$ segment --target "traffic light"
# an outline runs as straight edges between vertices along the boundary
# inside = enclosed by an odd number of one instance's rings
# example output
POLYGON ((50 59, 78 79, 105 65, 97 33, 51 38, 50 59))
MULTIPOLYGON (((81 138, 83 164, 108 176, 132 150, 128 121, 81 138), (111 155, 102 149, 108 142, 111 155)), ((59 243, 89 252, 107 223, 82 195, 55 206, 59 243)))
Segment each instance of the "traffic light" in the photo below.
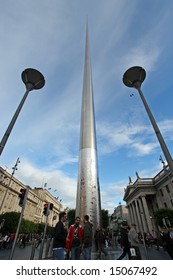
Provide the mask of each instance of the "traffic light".
POLYGON ((44 205, 43 212, 43 213, 46 217, 48 214, 48 209, 49 211, 48 207, 48 203, 45 203, 44 205))
POLYGON ((21 206, 22 208, 23 204, 26 191, 26 189, 21 188, 20 191, 19 198, 20 198, 19 202, 19 206, 21 206))
POLYGON ((50 203, 50 208, 48 209, 53 210, 53 203, 50 203))

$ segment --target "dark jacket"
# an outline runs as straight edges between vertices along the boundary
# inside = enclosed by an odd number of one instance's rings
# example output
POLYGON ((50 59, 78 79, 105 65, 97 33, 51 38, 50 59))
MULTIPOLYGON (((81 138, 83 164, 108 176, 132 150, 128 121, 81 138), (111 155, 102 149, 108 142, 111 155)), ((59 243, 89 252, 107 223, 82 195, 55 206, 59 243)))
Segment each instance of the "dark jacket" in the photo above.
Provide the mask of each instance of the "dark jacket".
POLYGON ((96 244, 105 244, 105 236, 101 228, 100 230, 96 230, 94 237, 96 242, 98 243, 96 244))
POLYGON ((87 222, 87 224, 86 222, 84 226, 83 237, 83 241, 84 247, 91 247, 92 245, 93 232, 92 229, 93 225, 89 222, 87 222))
POLYGON ((65 231, 63 223, 60 220, 56 225, 54 232, 53 248, 57 248, 61 247, 65 248, 66 240, 66 229, 65 231))
POLYGON ((120 240, 121 247, 125 247, 123 248, 128 249, 130 248, 130 243, 128 239, 128 233, 126 229, 122 228, 121 231, 121 242, 120 240))

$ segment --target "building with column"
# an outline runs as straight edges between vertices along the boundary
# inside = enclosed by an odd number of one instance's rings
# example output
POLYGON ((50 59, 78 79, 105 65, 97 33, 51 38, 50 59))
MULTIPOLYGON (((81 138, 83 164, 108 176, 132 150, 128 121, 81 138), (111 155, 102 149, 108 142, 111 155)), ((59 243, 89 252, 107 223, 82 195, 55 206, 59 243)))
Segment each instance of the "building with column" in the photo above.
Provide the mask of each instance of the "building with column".
MULTIPOLYGON (((47 189, 41 188, 33 188, 29 187, 29 190, 25 208, 24 215, 24 219, 37 223, 44 223, 46 220, 46 216, 43 215, 43 208, 45 203, 53 203, 54 206, 50 213, 48 217, 48 225, 55 226, 59 219, 59 214, 63 209, 63 205, 54 197, 51 194, 47 189)), ((19 196, 21 188, 25 189, 27 187, 22 182, 18 180, 1 167, 0 168, 0 215, 9 212, 21 212, 21 208, 19 205, 19 196)))
POLYGON ((137 173, 137 180, 133 183, 130 179, 128 185, 125 189, 124 198, 123 198, 126 202, 126 206, 128 210, 128 218, 129 224, 136 223, 138 232, 142 231, 151 233, 157 230, 156 224, 154 218, 154 212, 159 209, 164 208, 168 208, 173 210, 173 177, 170 170, 168 166, 164 166, 164 167, 155 177, 151 178, 141 178, 137 173))

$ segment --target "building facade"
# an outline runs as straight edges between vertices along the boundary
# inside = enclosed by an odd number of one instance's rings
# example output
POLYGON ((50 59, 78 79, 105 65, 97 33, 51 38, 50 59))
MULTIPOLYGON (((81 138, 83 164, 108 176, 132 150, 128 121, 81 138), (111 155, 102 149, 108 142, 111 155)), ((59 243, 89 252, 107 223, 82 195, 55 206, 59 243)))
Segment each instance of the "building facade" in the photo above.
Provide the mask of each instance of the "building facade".
POLYGON ((121 225, 123 221, 128 221, 128 210, 126 206, 127 205, 122 205, 120 202, 118 206, 114 208, 114 211, 110 218, 110 223, 109 221, 110 227, 110 229, 114 230, 112 231, 117 231, 121 225))
MULTIPOLYGON (((45 203, 53 203, 53 210, 51 210, 48 219, 48 225, 55 226, 59 219, 59 214, 63 209, 62 204, 54 197, 51 194, 47 189, 41 188, 33 188, 29 187, 28 195, 25 207, 24 214, 23 218, 27 220, 31 221, 35 223, 43 223, 46 221, 46 217, 43 213, 43 208, 45 203)), ((21 188, 26 189, 26 185, 25 185, 14 177, 1 167, 0 168, 0 215, 9 212, 21 212, 21 208, 19 205, 19 196, 21 188)))
MULTIPOLYGON (((129 215, 128 220, 129 220, 129 224, 136 223, 138 232, 144 231, 145 232, 153 233, 153 231, 157 231, 157 228, 154 217, 154 212, 159 209, 164 208, 168 208, 173 210, 173 178, 170 171, 168 166, 166 166, 153 178, 140 178, 137 173, 137 180, 133 183, 130 179, 128 185, 125 189, 124 198, 123 198, 126 202, 126 206, 128 210, 129 215)), ((166 216, 163 222, 166 227, 169 226, 169 221, 166 221, 166 216)))
POLYGON ((118 219, 121 220, 128 220, 128 210, 126 206, 127 205, 122 205, 120 202, 119 204, 116 208, 115 206, 114 212, 112 216, 112 218, 118 220, 118 219))

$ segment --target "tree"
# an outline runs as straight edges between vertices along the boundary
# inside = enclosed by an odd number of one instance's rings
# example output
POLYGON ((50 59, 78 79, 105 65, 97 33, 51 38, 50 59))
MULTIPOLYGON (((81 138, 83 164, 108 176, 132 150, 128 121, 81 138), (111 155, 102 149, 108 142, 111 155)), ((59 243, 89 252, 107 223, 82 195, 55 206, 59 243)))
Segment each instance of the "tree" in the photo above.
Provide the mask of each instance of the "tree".
POLYGON ((68 209, 67 214, 68 226, 69 226, 75 223, 75 209, 68 209))
POLYGON ((1 232, 4 233, 8 233, 13 232, 13 234, 16 230, 18 223, 20 215, 20 213, 14 212, 7 212, 4 214, 0 215, 0 221, 4 219, 5 221, 3 227, 1 228, 1 232))
MULTIPOLYGON (((0 231, 3 233, 15 233, 17 228, 20 216, 20 213, 14 212, 8 212, 0 216, 0 222, 4 219, 5 221, 3 226, 0 231)), ((37 224, 31 221, 24 219, 23 218, 20 226, 19 233, 42 233, 44 230, 45 224, 37 224)), ((49 226, 47 226, 47 233, 50 234, 53 232, 53 227, 49 226)))
POLYGON ((109 224, 109 221, 108 210, 102 209, 101 212, 102 226, 105 230, 108 226, 109 224))
MULTIPOLYGON (((106 229, 108 226, 109 225, 109 221, 108 210, 102 209, 101 211, 101 215, 102 227, 106 229)), ((67 213, 68 225, 69 226, 75 223, 75 209, 68 209, 67 213)), ((79 217, 82 218, 84 217, 79 217)))
POLYGON ((168 226, 173 225, 173 210, 171 209, 166 208, 162 208, 160 209, 159 209, 154 212, 154 216, 156 220, 156 223, 157 225, 162 227, 165 226, 170 227, 168 226))

